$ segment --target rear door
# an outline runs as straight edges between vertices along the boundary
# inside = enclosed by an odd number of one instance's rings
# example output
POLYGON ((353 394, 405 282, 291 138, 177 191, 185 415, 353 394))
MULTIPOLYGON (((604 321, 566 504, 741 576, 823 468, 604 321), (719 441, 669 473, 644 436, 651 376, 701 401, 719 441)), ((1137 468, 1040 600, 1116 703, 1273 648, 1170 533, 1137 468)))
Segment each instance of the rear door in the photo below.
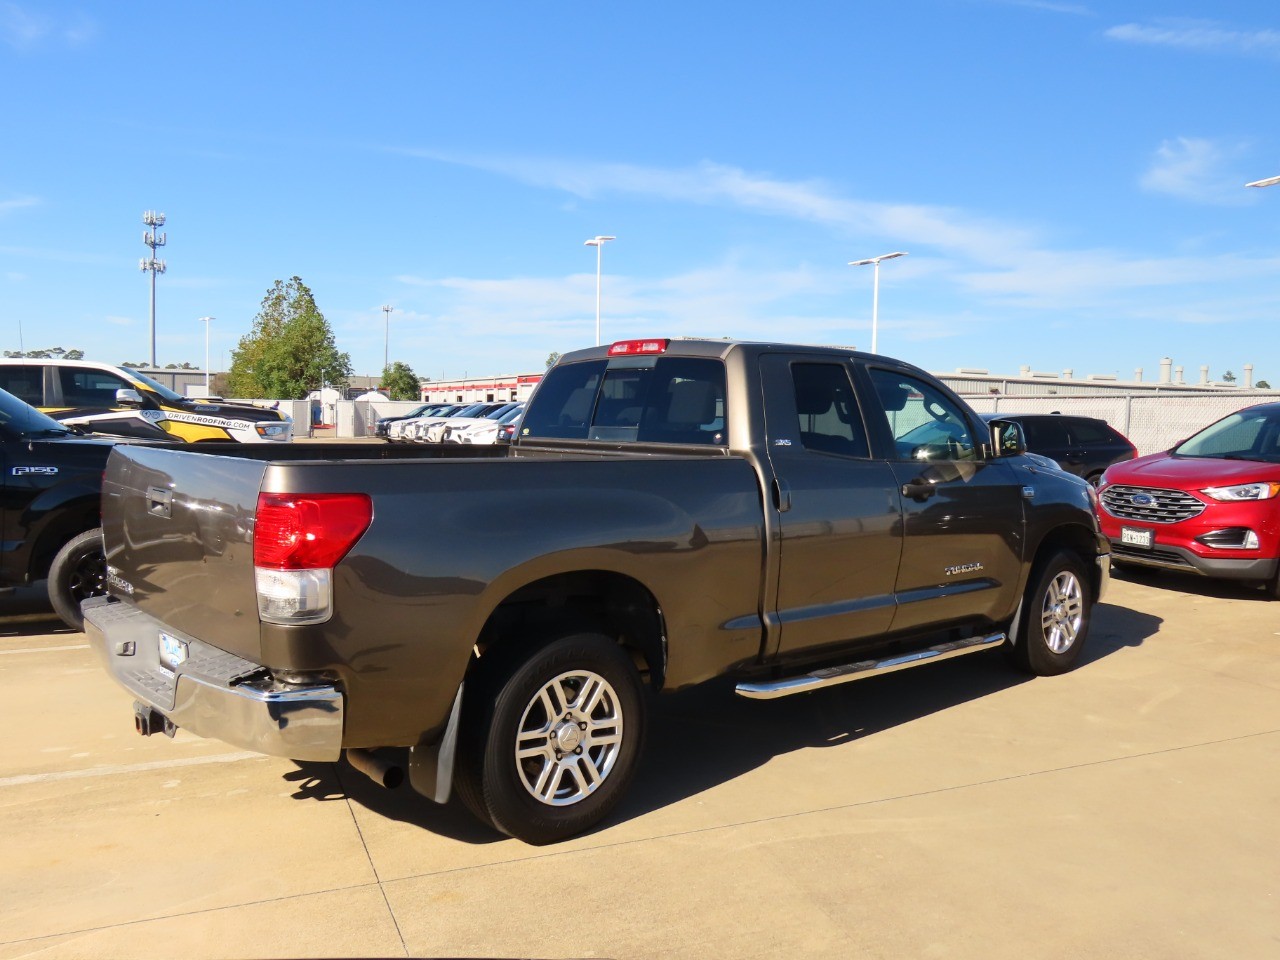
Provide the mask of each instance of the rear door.
POLYGON ((894 616, 894 589, 902 544, 901 507, 895 474, 886 462, 872 458, 865 421, 854 390, 848 363, 809 355, 771 354, 760 358, 765 401, 767 450, 774 476, 773 504, 781 533, 777 598, 778 644, 770 653, 784 656, 818 654, 826 647, 881 634, 889 628, 894 616))
POLYGON ((903 520, 902 558, 895 587, 897 610, 891 627, 896 631, 970 620, 976 615, 1001 620, 1015 608, 1024 546, 1023 485, 1007 462, 987 458, 981 421, 939 384, 914 373, 869 365, 861 374, 881 404, 869 419, 873 444, 882 448, 894 473, 903 520))

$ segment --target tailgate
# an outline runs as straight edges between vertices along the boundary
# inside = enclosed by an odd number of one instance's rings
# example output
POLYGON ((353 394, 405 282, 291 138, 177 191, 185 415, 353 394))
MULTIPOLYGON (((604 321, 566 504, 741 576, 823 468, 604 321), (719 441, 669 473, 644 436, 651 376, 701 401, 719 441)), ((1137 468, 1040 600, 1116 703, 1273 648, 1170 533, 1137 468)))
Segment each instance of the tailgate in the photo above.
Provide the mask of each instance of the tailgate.
POLYGON ((194 638, 216 638, 219 647, 253 661, 260 657, 260 636, 252 552, 253 521, 259 488, 267 465, 259 460, 155 447, 120 445, 112 452, 104 479, 102 515, 110 594, 131 603, 163 623, 194 638))

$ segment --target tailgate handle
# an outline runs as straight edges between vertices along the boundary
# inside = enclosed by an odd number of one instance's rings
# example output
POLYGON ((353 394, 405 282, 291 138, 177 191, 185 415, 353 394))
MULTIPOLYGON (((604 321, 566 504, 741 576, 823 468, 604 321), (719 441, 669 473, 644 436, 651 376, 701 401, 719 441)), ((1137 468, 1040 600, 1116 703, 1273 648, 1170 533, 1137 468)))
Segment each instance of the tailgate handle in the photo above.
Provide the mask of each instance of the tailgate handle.
POLYGON ((171 518, 171 512, 172 490, 157 487, 148 487, 146 494, 147 510, 150 515, 165 518, 171 518))

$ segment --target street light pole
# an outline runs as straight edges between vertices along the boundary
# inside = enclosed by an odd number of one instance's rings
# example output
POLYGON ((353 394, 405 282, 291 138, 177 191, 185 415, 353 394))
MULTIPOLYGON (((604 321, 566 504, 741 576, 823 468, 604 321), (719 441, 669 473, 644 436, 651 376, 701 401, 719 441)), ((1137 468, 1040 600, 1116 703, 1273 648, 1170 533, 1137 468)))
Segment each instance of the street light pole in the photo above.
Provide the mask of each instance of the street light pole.
POLYGON ((384 338, 384 377, 389 364, 389 321, 390 315, 394 308, 390 305, 384 305, 380 308, 384 313, 385 322, 384 325, 385 329, 384 338))
POLYGON ((584 245, 597 247, 596 304, 596 345, 599 346, 601 342, 601 266, 602 262, 601 255, 604 243, 617 239, 613 236, 597 236, 586 241, 584 245))
POLYGON ((1246 184, 1247 187, 1265 187, 1280 184, 1280 176, 1276 176, 1256 181, 1246 184))
POLYGON ((850 266, 874 265, 873 280, 873 305, 871 353, 878 353, 878 303, 879 271, 881 261, 892 259, 908 255, 907 252, 894 252, 874 257, 848 262, 850 266))
POLYGON ((204 323, 206 328, 205 341, 205 393, 207 399, 210 392, 210 332, 211 322, 216 318, 209 316, 199 318, 199 320, 204 323))

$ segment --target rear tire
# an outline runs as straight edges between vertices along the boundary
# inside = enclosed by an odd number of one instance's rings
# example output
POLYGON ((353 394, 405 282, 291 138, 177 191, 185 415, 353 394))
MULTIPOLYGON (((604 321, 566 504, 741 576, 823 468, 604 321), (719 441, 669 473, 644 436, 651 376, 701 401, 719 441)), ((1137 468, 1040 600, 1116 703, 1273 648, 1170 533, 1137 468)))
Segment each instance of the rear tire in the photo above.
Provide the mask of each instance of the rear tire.
POLYGON ((106 591, 106 566, 100 527, 80 533, 63 546, 52 561, 47 583, 50 602, 56 614, 69 626, 78 631, 83 631, 84 622, 79 603, 86 598, 104 595, 106 591))
POLYGON ((464 727, 457 781, 459 796, 472 812, 502 832, 531 844, 550 844, 580 833, 600 822, 623 796, 634 774, 645 735, 645 691, 639 675, 628 654, 608 637, 598 633, 578 633, 558 639, 505 670, 499 668, 479 682, 471 710, 464 708, 464 727))
POLYGON ((1057 675, 1073 669, 1082 654, 1090 623, 1094 601, 1092 585, 1081 560, 1070 551, 1057 551, 1034 566, 1023 602, 1016 643, 1010 650, 1010 658, 1020 668, 1035 675, 1057 675))

